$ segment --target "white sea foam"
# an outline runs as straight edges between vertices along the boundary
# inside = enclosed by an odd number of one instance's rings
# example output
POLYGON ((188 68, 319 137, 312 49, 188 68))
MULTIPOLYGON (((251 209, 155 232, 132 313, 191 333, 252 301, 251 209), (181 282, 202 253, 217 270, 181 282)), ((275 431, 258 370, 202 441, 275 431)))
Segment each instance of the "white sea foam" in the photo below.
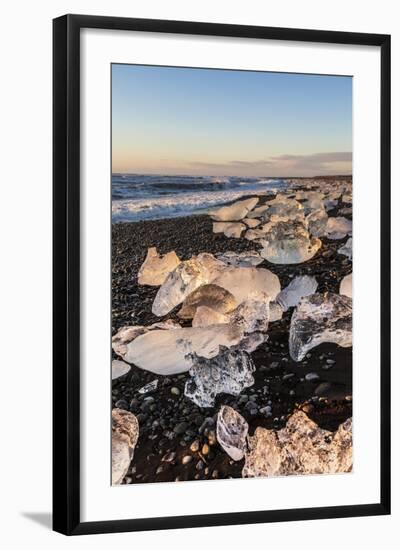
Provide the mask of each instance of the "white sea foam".
POLYGON ((287 185, 285 181, 264 178, 244 180, 237 178, 216 178, 175 177, 130 176, 127 184, 121 183, 122 177, 116 175, 113 184, 112 218, 113 222, 121 222, 178 217, 194 214, 206 213, 212 208, 246 196, 274 193, 287 185))

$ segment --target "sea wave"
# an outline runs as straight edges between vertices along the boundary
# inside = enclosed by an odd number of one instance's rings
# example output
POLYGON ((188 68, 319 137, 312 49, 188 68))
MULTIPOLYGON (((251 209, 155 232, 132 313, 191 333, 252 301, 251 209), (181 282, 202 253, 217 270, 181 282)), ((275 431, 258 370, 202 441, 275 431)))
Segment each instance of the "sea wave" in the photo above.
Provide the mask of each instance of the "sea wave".
POLYGON ((287 186, 287 182, 283 180, 260 178, 214 177, 172 176, 113 175, 112 184, 112 216, 113 222, 137 221, 151 219, 157 219, 186 216, 194 214, 206 213, 209 209, 245 196, 273 193, 287 186))

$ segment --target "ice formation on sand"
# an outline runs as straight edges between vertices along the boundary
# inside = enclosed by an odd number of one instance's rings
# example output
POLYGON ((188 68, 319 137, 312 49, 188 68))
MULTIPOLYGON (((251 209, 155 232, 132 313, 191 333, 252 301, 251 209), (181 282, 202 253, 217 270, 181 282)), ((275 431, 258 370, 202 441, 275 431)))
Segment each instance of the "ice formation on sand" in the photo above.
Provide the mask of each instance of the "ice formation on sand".
POLYGON ((275 301, 270 302, 269 318, 269 322, 273 322, 281 320, 283 315, 283 310, 282 306, 275 301))
POLYGON ((317 191, 312 191, 304 194, 305 201, 303 204, 304 211, 307 216, 312 212, 317 210, 321 210, 325 208, 323 197, 324 199, 324 194, 317 191))
POLYGON ((147 384, 138 390, 138 393, 143 394, 150 393, 156 390, 158 386, 158 379, 156 379, 151 382, 147 384))
POLYGON ((343 278, 340 284, 339 294, 347 296, 351 298, 352 298, 352 273, 343 278))
POLYGON ((210 284, 206 284, 199 287, 187 296, 183 302, 182 306, 178 313, 178 316, 184 319, 192 319, 196 313, 196 309, 201 306, 206 306, 213 309, 219 313, 224 314, 232 312, 238 306, 236 299, 229 291, 222 287, 212 283, 210 284))
POLYGON ((301 411, 296 411, 289 419, 285 427, 278 431, 270 430, 260 427, 256 428, 254 436, 247 436, 249 450, 245 454, 245 464, 242 471, 242 477, 275 476, 309 474, 329 474, 349 472, 352 468, 352 418, 348 419, 338 427, 337 432, 331 432, 320 428, 301 411))
POLYGON ((236 221, 241 220, 246 217, 249 212, 250 212, 260 200, 256 197, 239 201, 238 201, 228 206, 224 206, 210 212, 211 218, 216 221, 236 221))
POLYGON ((212 325, 221 324, 226 324, 230 322, 230 317, 211 308, 207 306, 199 306, 196 310, 192 322, 192 327, 204 327, 212 325))
POLYGON ((250 355, 244 351, 239 349, 233 350, 228 350, 224 349, 217 356, 209 359, 191 354, 192 366, 189 372, 191 378, 187 380, 185 387, 185 396, 189 398, 200 407, 210 407, 214 405, 216 394, 225 393, 232 395, 239 395, 243 389, 254 384, 253 374, 255 367, 250 355))
POLYGON ((318 286, 318 283, 314 277, 308 275, 296 276, 276 297, 276 302, 282 306, 283 311, 287 311, 291 307, 296 307, 300 300, 304 297, 315 293, 318 286))
POLYGON ((247 267, 231 267, 225 269, 218 278, 213 281, 213 283, 226 289, 234 296, 238 304, 249 298, 255 298, 259 295, 268 294, 272 301, 281 290, 279 278, 269 270, 263 268, 247 267))
POLYGON ((216 255, 217 259, 223 262, 228 265, 236 267, 249 267, 258 265, 264 261, 259 252, 254 250, 255 251, 247 251, 239 253, 229 251, 222 253, 216 255))
POLYGON ((248 432, 248 424, 244 418, 234 409, 223 404, 219 411, 217 419, 216 434, 218 442, 225 451, 233 460, 237 461, 241 460, 244 456, 246 448, 246 440, 248 432))
POLYGON ((188 371, 193 366, 190 354, 194 353, 202 357, 211 358, 218 355, 220 346, 231 347, 239 344, 244 336, 243 330, 239 327, 231 324, 221 324, 208 327, 194 328, 190 327, 173 330, 154 330, 138 337, 128 345, 125 360, 144 370, 160 375, 172 375, 188 371))
POLYGON ((261 222, 259 219, 253 218, 246 218, 242 220, 245 223, 248 228, 254 228, 261 224, 261 222))
POLYGON ((314 256, 321 246, 321 241, 313 237, 311 238, 304 223, 300 221, 282 222, 272 223, 271 224, 262 242, 263 248, 260 252, 261 256, 272 263, 279 264, 295 264, 304 262, 310 259, 314 256))
POLYGON ((329 239, 334 240, 338 240, 343 239, 347 235, 351 235, 352 231, 352 221, 344 217, 329 217, 326 226, 326 235, 329 239))
POLYGON ((153 248, 148 248, 147 255, 144 262, 140 268, 138 274, 138 281, 139 285, 160 286, 165 280, 169 273, 175 269, 179 264, 180 260, 174 251, 169 252, 163 256, 159 255, 156 248, 152 247, 153 248))
POLYGON ((127 351, 127 345, 137 337, 149 331, 157 329, 166 330, 180 328, 180 325, 172 320, 168 320, 164 322, 158 322, 146 327, 141 325, 133 326, 124 326, 112 337, 112 347, 115 353, 121 357, 124 358, 127 351))
POLYGON ((240 238, 243 231, 248 227, 246 225, 240 222, 213 222, 213 233, 224 233, 225 237, 240 238))
POLYGON ((252 211, 248 213, 248 215, 246 219, 259 218, 264 218, 267 214, 269 207, 268 205, 263 205, 253 209, 252 211))
POLYGON ((262 293, 263 294, 258 294, 256 298, 250 298, 243 301, 231 315, 231 323, 242 328, 245 333, 262 332, 266 332, 268 328, 270 307, 269 306, 270 299, 268 294, 262 293))
POLYGON ((265 237, 266 229, 265 231, 264 226, 262 227, 258 227, 254 229, 248 229, 246 232, 244 236, 245 239, 251 241, 256 241, 265 237))
POLYGON ((112 380, 116 379, 128 373, 131 369, 131 368, 128 364, 123 361, 117 360, 113 360, 112 363, 112 380))
POLYGON ((302 217, 303 215, 303 207, 297 200, 293 199, 289 199, 281 195, 277 195, 277 197, 267 203, 269 207, 268 211, 266 213, 266 218, 271 220, 272 216, 276 216, 278 218, 284 217, 290 220, 298 219, 299 215, 302 217))
POLYGON ((192 292, 202 285, 210 282, 226 266, 210 254, 204 253, 185 261, 181 262, 168 276, 159 289, 153 303, 152 310, 153 314, 160 316, 165 315, 178 305, 192 292))
POLYGON ((338 294, 331 293, 319 294, 318 293, 306 297, 302 299, 292 315, 289 336, 289 349, 290 355, 294 361, 301 361, 305 356, 309 350, 325 342, 335 343, 342 347, 352 347, 352 299, 338 294))
POLYGON ((352 260, 352 238, 350 237, 344 245, 338 249, 338 253, 341 254, 345 255, 347 257, 351 260, 352 260))
POLYGON ((127 472, 132 459, 139 434, 139 424, 137 418, 130 412, 120 409, 112 409, 112 484, 117 485, 122 482, 127 472))
POLYGON ((306 220, 308 224, 308 228, 310 233, 313 237, 320 237, 325 235, 326 225, 328 220, 328 216, 325 209, 320 209, 311 212, 307 217, 306 220))

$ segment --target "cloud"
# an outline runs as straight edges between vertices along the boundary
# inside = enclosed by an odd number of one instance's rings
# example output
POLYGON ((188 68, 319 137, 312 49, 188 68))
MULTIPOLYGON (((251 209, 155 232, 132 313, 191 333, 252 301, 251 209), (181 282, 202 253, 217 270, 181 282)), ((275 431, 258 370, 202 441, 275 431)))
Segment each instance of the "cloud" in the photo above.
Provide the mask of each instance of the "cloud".
POLYGON ((304 155, 286 154, 268 157, 265 159, 251 161, 236 159, 221 163, 209 162, 192 162, 188 164, 189 168, 197 172, 202 171, 209 174, 220 175, 257 176, 307 176, 344 174, 351 173, 352 169, 352 152, 325 152, 304 155))

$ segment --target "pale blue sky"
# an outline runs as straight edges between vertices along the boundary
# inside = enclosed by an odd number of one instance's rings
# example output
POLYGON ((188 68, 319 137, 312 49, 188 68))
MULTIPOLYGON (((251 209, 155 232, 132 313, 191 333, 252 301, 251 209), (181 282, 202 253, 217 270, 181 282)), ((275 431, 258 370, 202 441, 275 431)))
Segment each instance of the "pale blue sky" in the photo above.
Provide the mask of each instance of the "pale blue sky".
POLYGON ((125 65, 113 64, 112 69, 112 106, 113 172, 257 176, 279 176, 351 173, 352 129, 352 77, 287 74, 279 73, 125 65))

